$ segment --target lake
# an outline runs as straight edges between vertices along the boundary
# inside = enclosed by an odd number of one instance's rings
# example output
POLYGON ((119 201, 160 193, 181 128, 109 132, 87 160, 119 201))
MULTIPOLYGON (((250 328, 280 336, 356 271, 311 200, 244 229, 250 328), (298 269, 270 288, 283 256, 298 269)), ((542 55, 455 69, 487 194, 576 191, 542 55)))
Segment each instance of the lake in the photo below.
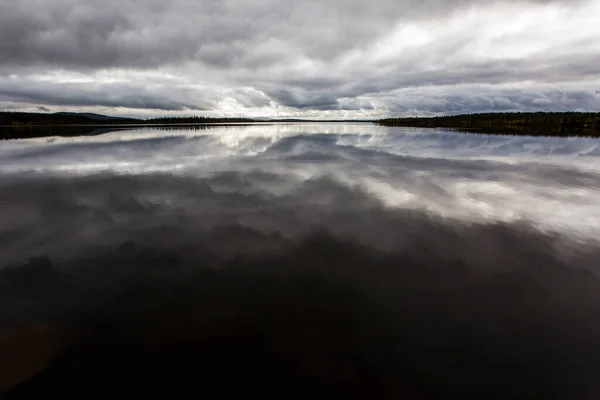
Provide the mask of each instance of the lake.
MULTIPOLYGON (((157 128, 122 130, 91 137, 58 137, 0 142, 0 185, 12 185, 20 179, 82 179, 99 175, 142 176, 160 175, 162 183, 173 177, 196 179, 213 179, 226 173, 247 181, 243 190, 257 190, 275 193, 288 192, 311 180, 326 178, 342 185, 359 188, 389 207, 420 210, 436 215, 471 221, 505 221, 526 220, 543 229, 566 230, 578 235, 594 238, 600 231, 600 141, 589 138, 524 137, 460 133, 445 129, 391 128, 368 123, 292 124, 260 124, 248 126, 224 126, 157 128), (267 183, 256 177, 259 173, 270 178, 267 183)), ((0 198, 10 191, 7 187, 0 198)))
POLYGON ((440 392, 456 398, 598 398, 600 362, 600 270, 600 141, 586 138, 559 138, 466 134, 451 130, 394 128, 365 123, 267 124, 132 129, 79 137, 51 137, 0 142, 0 344, 10 351, 0 358, 0 369, 15 372, 0 383, 0 391, 18 382, 13 398, 37 398, 48 394, 110 394, 115 387, 135 388, 136 393, 206 394, 207 389, 239 395, 270 393, 275 398, 303 397, 310 398, 439 398, 440 392), (21 354, 33 355, 29 365, 21 354))

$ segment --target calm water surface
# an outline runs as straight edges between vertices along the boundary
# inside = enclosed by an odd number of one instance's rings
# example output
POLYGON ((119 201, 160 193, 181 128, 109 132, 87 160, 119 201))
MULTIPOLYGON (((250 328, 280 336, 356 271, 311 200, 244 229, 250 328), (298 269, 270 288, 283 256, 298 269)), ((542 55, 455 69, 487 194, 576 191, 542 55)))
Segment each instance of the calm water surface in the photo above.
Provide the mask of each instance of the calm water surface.
POLYGON ((94 393, 114 380, 143 371, 149 378, 136 381, 144 393, 167 376, 203 392, 215 382, 226 382, 225 391, 242 381, 254 390, 285 381, 280 399, 302 384, 314 391, 327 381, 337 385, 321 393, 368 393, 364 398, 433 398, 524 398, 598 399, 600 363, 600 269, 600 141, 583 138, 548 138, 465 134, 449 130, 392 128, 363 123, 305 124, 215 126, 204 129, 135 129, 88 137, 58 137, 0 142, 0 331, 25 326, 50 326, 57 333, 74 331, 81 346, 68 346, 47 377, 30 384, 41 393, 51 393, 44 384, 69 389, 83 366, 106 374, 94 375, 85 388, 94 393), (106 351, 98 351, 98 343, 106 343, 106 351))
POLYGON ((62 138, 58 137, 0 142, 0 162, 1 184, 10 186, 16 180, 43 176, 82 177, 106 174, 133 175, 159 174, 195 177, 203 180, 224 173, 236 173, 248 179, 248 187, 281 194, 308 180, 324 177, 368 192, 390 207, 424 210, 441 216, 475 221, 486 220, 528 220, 543 229, 564 230, 591 238, 600 233, 600 141, 588 138, 523 137, 459 133, 451 130, 431 129, 393 128, 361 123, 331 124, 270 124, 251 126, 221 126, 204 129, 135 129, 115 132, 93 137, 62 138), (251 183, 252 177, 259 172, 283 179, 251 183))

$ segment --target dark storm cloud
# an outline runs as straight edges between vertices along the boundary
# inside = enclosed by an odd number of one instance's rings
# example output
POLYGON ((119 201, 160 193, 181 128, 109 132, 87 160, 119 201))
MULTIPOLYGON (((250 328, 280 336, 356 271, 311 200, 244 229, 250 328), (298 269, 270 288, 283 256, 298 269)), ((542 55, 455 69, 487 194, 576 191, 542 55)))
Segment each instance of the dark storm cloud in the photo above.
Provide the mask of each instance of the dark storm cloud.
POLYGON ((125 107, 132 108, 166 110, 198 110, 214 108, 217 97, 214 92, 209 90, 204 92, 192 91, 188 88, 175 84, 142 82, 128 83, 103 83, 87 82, 83 84, 79 83, 59 83, 48 80, 42 81, 27 79, 0 79, 0 100, 4 97, 8 99, 16 99, 27 102, 61 106, 75 106, 79 105, 90 106, 125 107))
MULTIPOLYGON (((202 60, 214 65, 229 66, 240 56, 262 41, 275 38, 283 40, 306 56, 327 59, 351 48, 365 44, 399 20, 439 16, 460 8, 482 2, 473 0, 451 1, 430 0, 426 1, 407 0, 403 1, 381 0, 371 3, 360 0, 316 2, 302 1, 291 3, 277 0, 261 1, 174 1, 166 3, 130 1, 81 2, 26 0, 17 2, 8 2, 0 6, 0 63, 14 66, 46 64, 72 68, 129 66, 146 68, 189 60, 202 60)), ((510 3, 560 3, 564 0, 529 0, 510 3)))
POLYGON ((325 93, 321 94, 317 93, 304 92, 283 89, 271 91, 266 93, 269 95, 279 103, 286 106, 297 108, 326 109, 335 109, 339 108, 338 102, 334 95, 325 93))
POLYGON ((215 110, 218 102, 225 99, 232 99, 244 107, 263 107, 271 104, 271 99, 263 93, 251 88, 224 89, 206 88, 194 88, 181 83, 149 78, 140 81, 103 83, 92 82, 78 83, 62 83, 49 80, 34 79, 30 77, 20 78, 0 78, 0 100, 17 100, 34 104, 39 103, 56 106, 89 106, 126 107, 132 109, 151 109, 168 111, 195 110, 215 110))
POLYGON ((372 100, 386 98, 386 93, 412 88, 413 97, 420 97, 419 105, 412 104, 404 99, 390 94, 384 103, 392 111, 414 111, 434 113, 494 112, 509 111, 546 111, 595 110, 600 107, 600 98, 591 88, 587 88, 577 82, 600 75, 600 56, 580 54, 567 57, 538 56, 534 59, 467 64, 457 67, 440 68, 432 71, 410 71, 417 69, 409 64, 406 68, 409 72, 400 71, 391 73, 386 65, 381 73, 375 70, 371 73, 361 71, 346 82, 322 79, 318 81, 282 78, 279 82, 257 83, 257 87, 261 88, 281 104, 301 108, 344 109, 369 109, 372 100), (539 86, 524 89, 503 89, 502 84, 518 84, 525 81, 535 81, 539 86), (575 86, 564 90, 547 88, 554 82, 571 82, 575 86), (289 89, 269 91, 278 84, 289 89), (439 88, 438 94, 432 94, 431 88, 439 88), (493 89, 489 85, 501 85, 493 89), (358 101, 347 101, 347 99, 358 99, 358 101))
MULTIPOLYGON (((314 98, 319 106, 325 97, 334 95, 335 99, 344 98, 353 98, 388 92, 395 90, 425 86, 430 87, 449 87, 448 90, 460 85, 518 83, 525 81, 535 81, 540 84, 560 82, 579 81, 600 75, 600 55, 578 54, 568 57, 538 56, 533 59, 476 63, 468 63, 458 66, 450 66, 429 71, 420 71, 416 60, 397 59, 397 62, 404 63, 404 69, 395 62, 379 66, 382 71, 375 69, 370 72, 360 70, 356 76, 350 76, 346 82, 335 79, 299 79, 298 77, 284 78, 271 82, 255 83, 282 104, 293 106, 311 106, 314 98), (290 88, 286 90, 270 91, 269 87, 278 85, 290 88), (297 88, 296 93, 292 93, 292 88, 297 88)), ((337 105, 337 101, 328 101, 326 105, 337 105)), ((585 95, 587 101, 590 97, 585 95)), ((420 55, 415 53, 415 58, 420 55)))
POLYGON ((600 55, 574 54, 568 57, 539 56, 525 60, 497 61, 489 61, 482 63, 465 63, 459 66, 450 66, 429 71, 416 71, 404 72, 400 71, 396 74, 380 73, 373 77, 367 78, 355 85, 351 85, 345 94, 352 97, 367 94, 403 88, 421 86, 448 86, 466 84, 490 84, 517 83, 525 81, 534 81, 538 83, 549 83, 575 81, 583 80, 600 75, 600 55))
POLYGON ((168 43, 168 33, 163 33, 161 37, 157 36, 160 32, 143 20, 135 21, 136 16, 142 17, 143 13, 127 7, 126 2, 121 8, 116 2, 108 2, 102 5, 90 2, 75 5, 65 2, 31 2, 13 3, 2 6, 0 33, 3 39, 0 45, 0 53, 4 64, 15 67, 33 65, 47 65, 70 68, 133 66, 151 67, 175 61, 180 61, 185 54, 193 53, 195 46, 190 47, 184 36, 178 37, 175 43, 168 43))

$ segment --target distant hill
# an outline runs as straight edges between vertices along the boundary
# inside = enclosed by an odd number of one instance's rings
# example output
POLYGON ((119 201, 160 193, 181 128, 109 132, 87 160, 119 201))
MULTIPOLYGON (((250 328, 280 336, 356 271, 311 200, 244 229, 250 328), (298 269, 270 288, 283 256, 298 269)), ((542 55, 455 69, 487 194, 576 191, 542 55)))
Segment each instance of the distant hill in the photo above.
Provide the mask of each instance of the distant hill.
POLYGON ((16 127, 23 127, 41 125, 83 125, 104 123, 108 122, 112 123, 129 123, 139 121, 134 119, 129 118, 111 117, 98 114, 86 113, 79 113, 61 112, 52 114, 50 113, 34 113, 12 112, 0 112, 0 125, 4 125, 16 127))
POLYGON ((0 112, 0 125, 9 126, 16 128, 23 128, 46 125, 51 126, 78 125, 99 125, 108 124, 112 125, 125 124, 154 125, 185 124, 238 123, 251 123, 256 121, 246 118, 223 118, 201 117, 167 117, 147 119, 142 119, 115 117, 92 113, 76 113, 72 112, 42 113, 4 112, 0 112))
POLYGON ((147 119, 143 119, 116 117, 93 113, 62 112, 52 113, 33 113, 11 112, 0 112, 0 125, 20 127, 47 125, 97 125, 108 124, 112 125, 125 124, 156 125, 187 124, 239 123, 272 122, 298 123, 323 122, 372 122, 374 121, 342 120, 329 120, 289 118, 281 119, 260 118, 254 119, 233 117, 214 118, 216 117, 162 117, 147 119))
POLYGON ((53 114, 53 115, 70 117, 72 116, 77 117, 77 116, 84 117, 94 120, 127 120, 136 121, 136 119, 130 118, 116 117, 93 113, 85 113, 65 112, 58 112, 53 114))

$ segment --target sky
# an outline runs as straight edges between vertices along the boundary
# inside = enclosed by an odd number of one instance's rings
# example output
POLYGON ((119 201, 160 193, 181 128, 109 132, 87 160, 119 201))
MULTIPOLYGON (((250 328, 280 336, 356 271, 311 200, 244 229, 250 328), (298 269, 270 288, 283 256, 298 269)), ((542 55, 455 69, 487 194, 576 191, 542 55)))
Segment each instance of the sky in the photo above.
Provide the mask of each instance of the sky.
POLYGON ((0 110, 46 112, 67 111, 141 117, 186 115, 321 118, 375 118, 393 116, 421 116, 489 112, 530 111, 600 111, 600 0, 211 0, 103 0, 0 0, 0 110))

